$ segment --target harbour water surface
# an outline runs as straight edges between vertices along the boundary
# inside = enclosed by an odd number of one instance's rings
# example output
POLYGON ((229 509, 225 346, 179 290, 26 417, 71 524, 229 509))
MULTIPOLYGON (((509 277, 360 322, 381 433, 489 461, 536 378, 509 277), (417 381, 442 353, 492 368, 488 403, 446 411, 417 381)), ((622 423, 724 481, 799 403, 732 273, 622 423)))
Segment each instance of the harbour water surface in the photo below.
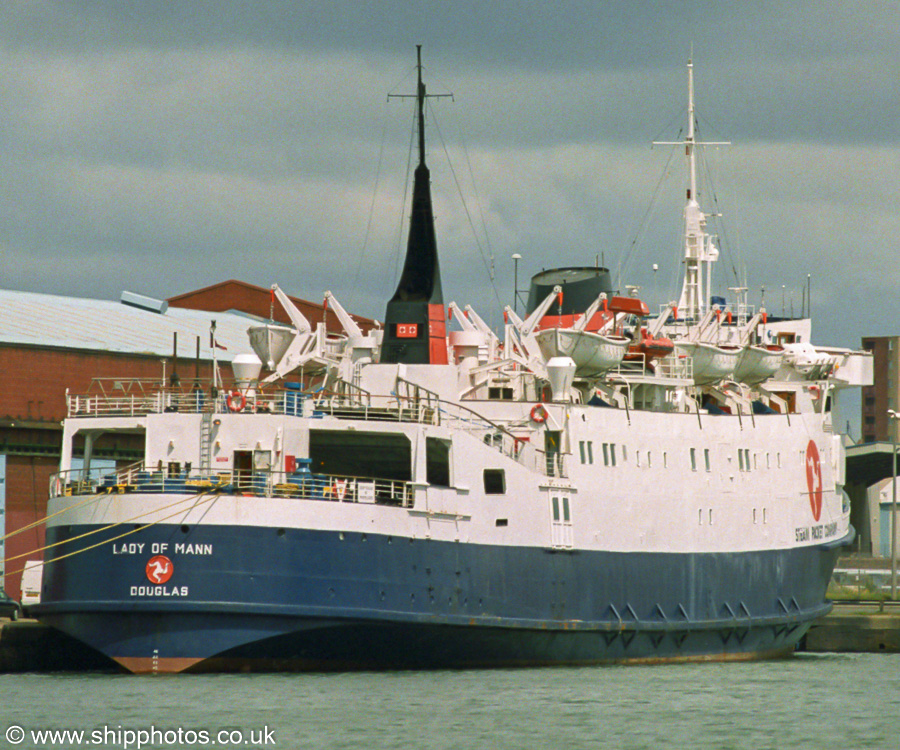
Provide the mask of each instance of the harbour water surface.
POLYGON ((831 655, 826 653, 770 662, 632 667, 557 668, 517 670, 322 674, 135 676, 86 674, 0 675, 0 748, 91 747, 117 748, 258 747, 295 748, 647 748, 810 748, 823 749, 900 748, 900 654, 831 655), (70 730, 85 732, 82 739, 46 736, 41 742, 33 731, 70 730))

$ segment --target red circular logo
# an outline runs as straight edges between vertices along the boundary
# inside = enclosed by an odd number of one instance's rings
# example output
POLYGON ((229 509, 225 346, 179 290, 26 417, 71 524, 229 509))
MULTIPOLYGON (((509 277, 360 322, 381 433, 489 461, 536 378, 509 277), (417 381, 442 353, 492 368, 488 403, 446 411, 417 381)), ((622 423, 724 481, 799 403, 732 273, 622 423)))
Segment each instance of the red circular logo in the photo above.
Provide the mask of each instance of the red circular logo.
POLYGON ((170 579, 174 571, 174 567, 172 561, 167 557, 163 555, 158 555, 153 557, 147 562, 145 571, 148 579, 151 583, 158 584, 164 584, 170 579))
POLYGON ((810 504, 813 516, 816 521, 820 519, 822 504, 822 477, 820 459, 816 443, 810 439, 806 453, 806 474, 810 504))

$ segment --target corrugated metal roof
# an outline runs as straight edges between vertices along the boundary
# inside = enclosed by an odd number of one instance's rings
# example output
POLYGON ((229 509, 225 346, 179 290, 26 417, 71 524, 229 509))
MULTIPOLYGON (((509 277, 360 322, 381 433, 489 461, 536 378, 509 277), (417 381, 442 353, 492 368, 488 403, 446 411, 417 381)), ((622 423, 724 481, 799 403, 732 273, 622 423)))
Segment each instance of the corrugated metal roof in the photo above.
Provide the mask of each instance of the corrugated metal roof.
POLYGON ((192 358, 196 351, 196 338, 200 337, 200 356, 204 359, 212 359, 209 334, 211 321, 216 320, 216 340, 227 349, 216 354, 220 360, 231 360, 236 354, 252 352, 246 330, 259 321, 256 317, 237 312, 212 312, 170 307, 159 313, 114 301, 62 296, 0 289, 0 344, 9 344, 71 349, 93 350, 171 357, 173 349, 173 332, 178 333, 178 352, 180 357, 192 358))

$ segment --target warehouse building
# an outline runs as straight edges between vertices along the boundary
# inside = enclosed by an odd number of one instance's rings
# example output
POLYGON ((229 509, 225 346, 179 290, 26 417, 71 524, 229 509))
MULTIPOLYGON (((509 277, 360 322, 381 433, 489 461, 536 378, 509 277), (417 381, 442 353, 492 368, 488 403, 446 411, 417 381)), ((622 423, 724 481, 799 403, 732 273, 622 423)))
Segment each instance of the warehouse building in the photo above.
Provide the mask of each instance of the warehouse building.
MULTIPOLYGON (((49 481, 59 464, 62 420, 67 416, 68 400, 102 392, 134 393, 136 389, 167 383, 210 382, 215 362, 225 383, 232 379, 230 364, 235 355, 250 352, 246 329, 273 315, 274 319, 287 323, 287 317, 277 304, 272 308, 270 290, 233 280, 163 301, 124 291, 119 301, 88 299, 0 289, 0 444, 0 584, 12 597, 19 598, 21 573, 27 560, 41 560, 49 481)), ((93 449, 94 462, 131 462, 141 459, 139 446, 122 437, 100 439, 93 449)), ((291 297, 314 326, 326 317, 324 306, 291 297)), ((328 311, 328 329, 339 331, 338 320, 328 311)), ((373 321, 357 318, 362 327, 370 328, 373 321)))

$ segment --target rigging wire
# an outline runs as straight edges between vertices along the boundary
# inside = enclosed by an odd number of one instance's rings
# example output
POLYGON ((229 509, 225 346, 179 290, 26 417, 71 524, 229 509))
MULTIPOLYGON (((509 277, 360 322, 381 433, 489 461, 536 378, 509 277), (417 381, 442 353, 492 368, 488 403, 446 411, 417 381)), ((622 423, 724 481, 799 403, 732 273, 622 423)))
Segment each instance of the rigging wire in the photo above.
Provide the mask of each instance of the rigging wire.
POLYGON ((349 301, 351 308, 355 306, 357 289, 359 289, 359 281, 371 234, 376 203, 385 149, 387 126, 387 105, 386 103, 382 120, 382 134, 378 160, 376 170, 375 181, 372 191, 372 195, 363 243, 359 253, 356 270, 351 288, 351 292, 349 301))
MULTIPOLYGON (((704 152, 701 149, 700 158, 702 171, 705 176, 705 180, 715 213, 716 225, 719 230, 722 240, 722 250, 727 249, 728 263, 736 285, 740 286, 741 284, 739 273, 735 265, 735 252, 732 247, 729 237, 726 230, 726 224, 720 218, 722 213, 717 192, 712 177, 709 162, 704 152)), ((695 120, 698 133, 700 128, 699 120, 695 120)))
POLYGON ((493 254, 491 250, 489 263, 479 238, 460 184, 459 180, 444 139, 433 107, 430 110, 433 123, 440 141, 457 190, 469 225, 472 231, 474 240, 488 275, 498 305, 502 306, 493 273, 493 254))
MULTIPOLYGON (((638 244, 644 237, 649 226, 651 214, 656 207, 657 200, 662 186, 670 175, 671 164, 676 150, 672 147, 663 170, 651 196, 650 202, 639 222, 633 238, 629 246, 620 260, 617 269, 617 288, 622 289, 623 274, 630 272, 632 256, 638 244)), ((678 132, 678 137, 682 136, 683 128, 678 132)))
POLYGON ((410 180, 417 124, 417 111, 413 108, 412 126, 410 132, 410 139, 408 149, 408 155, 403 196, 401 206, 401 214, 395 250, 386 267, 388 274, 393 266, 394 277, 386 279, 385 296, 389 296, 391 292, 391 287, 398 283, 400 275, 400 259, 402 255, 402 245, 405 213, 410 180))

